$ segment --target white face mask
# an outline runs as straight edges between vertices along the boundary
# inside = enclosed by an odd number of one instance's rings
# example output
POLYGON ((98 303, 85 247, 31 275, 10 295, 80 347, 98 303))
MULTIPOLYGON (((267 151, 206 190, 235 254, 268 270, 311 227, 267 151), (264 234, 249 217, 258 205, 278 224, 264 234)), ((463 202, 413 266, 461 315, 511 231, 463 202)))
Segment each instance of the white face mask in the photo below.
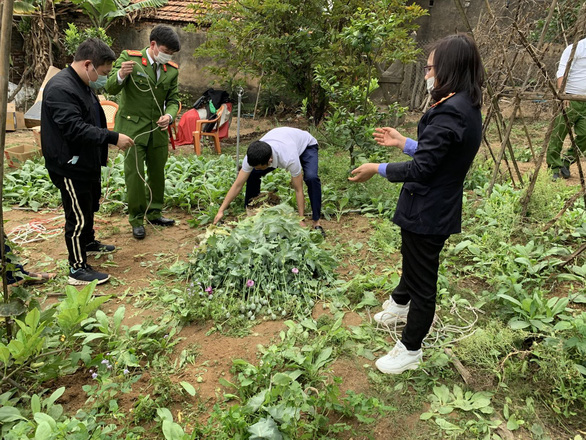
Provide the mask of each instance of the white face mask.
POLYGON ((172 55, 167 54, 159 50, 159 52, 154 58, 155 61, 160 64, 165 64, 172 60, 172 55))
POLYGON ((435 82, 435 77, 431 76, 433 77, 429 77, 426 81, 426 86, 428 93, 431 93, 434 88, 435 82))

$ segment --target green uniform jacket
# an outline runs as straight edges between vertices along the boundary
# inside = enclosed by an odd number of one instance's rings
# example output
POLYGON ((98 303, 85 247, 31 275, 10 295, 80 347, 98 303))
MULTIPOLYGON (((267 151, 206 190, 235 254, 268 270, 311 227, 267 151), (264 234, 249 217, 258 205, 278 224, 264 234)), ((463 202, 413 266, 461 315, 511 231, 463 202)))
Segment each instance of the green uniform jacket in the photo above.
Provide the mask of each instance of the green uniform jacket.
MULTIPOLYGON (((106 92, 114 95, 122 92, 119 101, 119 108, 115 118, 115 131, 125 134, 134 139, 137 144, 146 144, 149 138, 149 134, 134 138, 139 134, 153 130, 156 126, 156 122, 162 114, 169 114, 175 119, 179 108, 178 91, 178 66, 174 63, 161 66, 159 80, 157 81, 152 67, 149 63, 145 48, 141 51, 124 50, 114 64, 105 87, 106 92), (134 61, 138 64, 134 66, 132 74, 127 76, 121 84, 119 84, 117 74, 124 61, 134 61)), ((154 145, 168 145, 168 132, 159 129, 152 132, 154 145)))

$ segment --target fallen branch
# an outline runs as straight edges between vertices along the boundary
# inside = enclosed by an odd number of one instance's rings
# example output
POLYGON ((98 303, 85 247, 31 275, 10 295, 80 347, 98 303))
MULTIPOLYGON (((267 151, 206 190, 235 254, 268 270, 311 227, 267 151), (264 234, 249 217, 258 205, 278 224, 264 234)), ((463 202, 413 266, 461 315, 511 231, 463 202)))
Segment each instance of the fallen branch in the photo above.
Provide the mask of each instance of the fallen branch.
POLYGON ((544 233, 546 231, 557 222, 569 207, 573 206, 577 199, 585 194, 586 189, 582 189, 582 190, 573 195, 570 199, 567 200, 563 207, 555 217, 548 222, 543 229, 544 233))
POLYGON ((444 351, 448 356, 456 369, 459 373, 464 381, 467 385, 471 386, 472 380, 472 376, 469 371, 468 371, 454 354, 450 348, 444 347, 444 351))
POLYGON ((28 75, 32 70, 32 66, 28 66, 25 70, 22 75, 20 80, 15 90, 8 96, 7 101, 7 102, 11 102, 22 88, 24 85, 26 78, 28 75))
POLYGON ((561 263, 559 267, 562 268, 566 266, 568 264, 578 256, 586 250, 586 243, 585 243, 572 254, 562 263, 561 263))
POLYGON ((519 354, 525 355, 530 353, 531 352, 527 350, 523 350, 521 351, 515 351, 507 354, 500 364, 499 363, 500 370, 504 372, 504 365, 508 358, 513 356, 519 354))

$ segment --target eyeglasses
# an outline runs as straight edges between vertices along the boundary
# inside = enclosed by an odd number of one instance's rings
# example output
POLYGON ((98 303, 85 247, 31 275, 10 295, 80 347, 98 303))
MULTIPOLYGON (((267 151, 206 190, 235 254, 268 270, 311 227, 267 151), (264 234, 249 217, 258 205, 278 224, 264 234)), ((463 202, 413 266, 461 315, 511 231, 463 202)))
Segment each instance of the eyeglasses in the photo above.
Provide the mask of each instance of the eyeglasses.
POLYGON ((424 72, 426 75, 430 72, 433 67, 436 67, 433 65, 426 65, 428 66, 424 66, 424 72))

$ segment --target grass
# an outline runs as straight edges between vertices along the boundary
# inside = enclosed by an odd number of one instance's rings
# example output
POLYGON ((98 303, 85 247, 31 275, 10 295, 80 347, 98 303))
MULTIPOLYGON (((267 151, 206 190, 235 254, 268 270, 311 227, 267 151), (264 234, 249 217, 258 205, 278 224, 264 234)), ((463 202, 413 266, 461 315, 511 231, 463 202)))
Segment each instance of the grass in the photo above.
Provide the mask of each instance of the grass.
MULTIPOLYGON (((329 234, 326 249, 340 260, 339 280, 331 283, 331 297, 317 302, 316 308, 329 307, 327 318, 287 321, 271 343, 254 349, 247 364, 237 364, 221 378, 239 384, 235 388, 218 381, 216 407, 198 393, 192 396, 181 382, 197 385, 198 378, 205 378, 204 370, 220 358, 208 355, 195 339, 181 356, 180 368, 174 369, 172 357, 147 357, 149 363, 136 367, 135 373, 148 383, 133 385, 136 397, 132 413, 115 407, 110 401, 122 402, 120 387, 108 398, 103 384, 90 391, 99 401, 102 420, 114 421, 123 434, 161 438, 164 422, 159 410, 170 407, 174 421, 180 428, 208 438, 222 438, 223 433, 243 432, 268 414, 263 408, 247 413, 261 390, 274 390, 289 380, 281 375, 302 370, 300 399, 310 399, 299 434, 312 432, 320 422, 310 420, 311 408, 322 408, 328 423, 342 421, 355 430, 330 433, 330 438, 382 438, 427 439, 432 438, 495 439, 494 419, 500 419, 515 438, 577 438, 586 423, 583 412, 585 381, 580 369, 586 350, 583 304, 570 302, 564 310, 552 314, 546 303, 554 296, 567 297, 568 291, 553 288, 570 282, 576 299, 585 294, 586 260, 580 255, 563 269, 558 259, 578 248, 586 235, 586 212, 581 199, 547 232, 543 227, 576 189, 561 182, 552 183, 544 173, 538 180, 527 218, 519 218, 519 201, 523 192, 501 180, 489 198, 484 194, 493 166, 480 155, 467 177, 463 233, 450 238, 442 255, 438 302, 442 322, 452 326, 464 325, 454 310, 462 310, 467 319, 471 305, 480 310, 478 321, 464 339, 453 341, 455 335, 445 331, 436 347, 426 347, 423 368, 396 376, 381 375, 371 362, 393 344, 388 334, 375 330, 368 320, 398 282, 400 271, 400 231, 391 221, 400 186, 376 179, 358 186, 347 181, 349 162, 347 154, 320 148, 320 174, 324 187, 324 210, 336 224, 335 233, 329 234), (336 380, 327 363, 317 369, 314 362, 326 347, 332 347, 331 362, 351 360, 356 369, 336 380), (335 386, 358 378, 364 379, 365 396, 347 394, 344 409, 335 386), (443 349, 448 346, 475 380, 466 384, 443 349), (480 391, 490 396, 484 413, 461 402, 481 403, 480 391), (438 395, 445 391, 447 399, 427 421, 419 418, 438 408, 438 395), (335 326, 339 310, 355 323, 335 326), (514 307, 502 295, 518 300, 524 307, 514 307), (458 388, 469 394, 457 404, 458 388), (351 415, 375 418, 371 423, 351 415), (534 299, 547 291, 543 302, 534 299), (512 323, 530 324, 520 329, 512 323), (311 386, 320 392, 311 396, 311 386), (209 417, 216 425, 205 425, 209 417), (147 432, 137 434, 143 424, 147 432), (180 421, 177 411, 184 411, 180 421)), ((173 325, 181 308, 170 306, 187 287, 173 255, 159 254, 142 262, 152 275, 149 285, 140 290, 120 279, 119 289, 135 295, 120 298, 138 310, 149 309, 159 317, 154 322, 140 322, 140 328, 158 325, 157 336, 137 341, 144 347, 160 347, 164 331, 173 325)), ((244 338, 237 345, 249 345, 251 324, 218 326, 196 316, 189 333, 198 326, 214 332, 228 332, 244 338)), ((267 183, 288 196, 287 177, 275 172, 267 183)), ((96 356, 105 356, 104 346, 88 344, 96 356)), ((530 126, 537 139, 543 132, 543 122, 530 126)), ((277 405, 277 396, 265 394, 264 405, 277 405)), ((406 159, 398 150, 385 152, 394 160, 406 159)), ((101 239, 117 234, 117 230, 103 230, 101 239)), ((514 130, 514 142, 521 142, 524 134, 514 130)), ((376 152, 369 160, 379 160, 383 153, 376 152)), ((65 286, 53 283, 53 290, 62 290, 65 286)), ((129 337, 124 338, 125 347, 132 347, 129 337)), ((404 132, 415 131, 413 123, 404 132)), ((114 264, 102 258, 101 264, 114 264)))

